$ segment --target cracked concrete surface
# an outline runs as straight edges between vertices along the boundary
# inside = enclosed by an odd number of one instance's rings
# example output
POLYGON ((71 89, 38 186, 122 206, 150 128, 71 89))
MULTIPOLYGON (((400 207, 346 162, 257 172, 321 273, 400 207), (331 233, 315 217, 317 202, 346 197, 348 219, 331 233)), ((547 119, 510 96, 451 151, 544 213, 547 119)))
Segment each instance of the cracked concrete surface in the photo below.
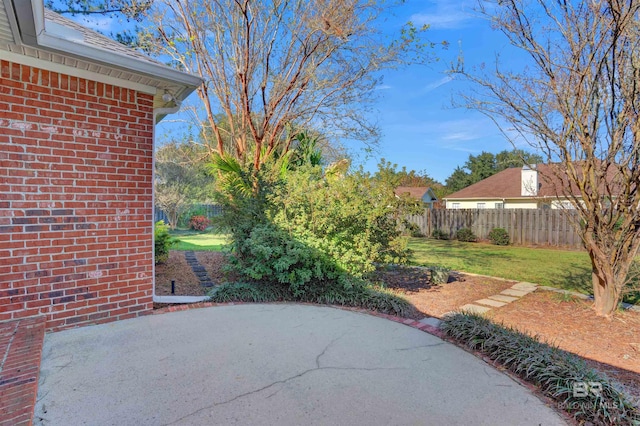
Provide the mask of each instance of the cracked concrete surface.
POLYGON ((423 424, 459 424, 492 425, 563 424, 561 419, 526 389, 468 353, 421 331, 376 317, 324 307, 296 305, 240 305, 184 311, 47 334, 45 341, 35 424, 46 425, 194 425, 233 424, 279 425, 298 424, 354 425, 423 424))

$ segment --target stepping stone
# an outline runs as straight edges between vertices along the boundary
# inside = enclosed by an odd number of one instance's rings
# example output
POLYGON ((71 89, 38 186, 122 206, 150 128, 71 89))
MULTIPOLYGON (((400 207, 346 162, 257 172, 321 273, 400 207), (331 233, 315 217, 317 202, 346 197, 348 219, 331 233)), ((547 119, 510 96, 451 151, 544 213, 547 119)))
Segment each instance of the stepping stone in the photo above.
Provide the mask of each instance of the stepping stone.
POLYGON ((538 289, 550 291, 553 291, 557 289, 555 287, 545 286, 538 286, 538 289))
POLYGON ((530 293, 531 291, 518 290, 512 289, 506 289, 499 294, 503 295, 517 297, 521 297, 526 295, 530 293))
POLYGON ((525 282, 520 282, 510 287, 513 289, 527 291, 534 291, 537 287, 537 285, 531 283, 525 282))
POLYGON ((483 314, 491 310, 490 309, 490 308, 472 304, 466 304, 466 305, 461 306, 460 311, 470 313, 479 314, 483 314))
POLYGON ((509 303, 518 300, 518 297, 514 297, 500 294, 496 295, 489 296, 489 300, 490 299, 502 302, 509 303))
POLYGON ((442 321, 437 318, 431 317, 426 317, 420 320, 419 321, 419 322, 425 324, 435 327, 439 327, 442 321))
POLYGON ((494 307, 501 307, 506 305, 506 303, 493 300, 489 299, 479 299, 481 300, 477 300, 473 303, 478 304, 480 304, 489 306, 494 307))

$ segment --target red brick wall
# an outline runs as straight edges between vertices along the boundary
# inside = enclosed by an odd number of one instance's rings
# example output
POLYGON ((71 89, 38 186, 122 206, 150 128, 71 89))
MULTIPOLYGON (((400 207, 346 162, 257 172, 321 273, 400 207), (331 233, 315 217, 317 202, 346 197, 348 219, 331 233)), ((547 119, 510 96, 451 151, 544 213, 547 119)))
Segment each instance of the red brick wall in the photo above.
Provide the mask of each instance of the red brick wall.
POLYGON ((133 90, 11 63, 0 60, 0 320, 46 314, 48 329, 57 329, 89 323, 96 323, 133 317, 150 311, 152 307, 153 245, 152 220, 152 145, 153 119, 152 96, 133 90))

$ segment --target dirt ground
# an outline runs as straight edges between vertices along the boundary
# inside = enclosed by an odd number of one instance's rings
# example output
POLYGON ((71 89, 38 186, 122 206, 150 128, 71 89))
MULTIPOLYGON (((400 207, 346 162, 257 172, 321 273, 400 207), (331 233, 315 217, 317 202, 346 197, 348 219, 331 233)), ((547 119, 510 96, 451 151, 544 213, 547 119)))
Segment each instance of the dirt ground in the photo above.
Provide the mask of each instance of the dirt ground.
MULTIPOLYGON (((491 311, 488 316, 496 322, 511 326, 521 331, 538 336, 540 340, 552 343, 563 349, 585 358, 589 364, 622 383, 636 400, 640 402, 640 312, 619 312, 611 319, 598 318, 594 315, 589 302, 546 291, 539 290, 517 301, 491 311)), ((431 285, 425 269, 402 267, 389 270, 377 271, 372 279, 408 299, 417 309, 415 318, 426 316, 439 317, 468 303, 496 294, 512 286, 516 282, 454 273, 447 284, 431 285)), ((156 295, 171 295, 170 283, 172 279, 176 281, 176 295, 202 295, 207 292, 201 285, 185 260, 183 252, 172 251, 166 264, 156 266, 156 295)), ((196 256, 215 284, 237 279, 235 275, 222 271, 225 261, 224 254, 215 252, 198 252, 196 256)))

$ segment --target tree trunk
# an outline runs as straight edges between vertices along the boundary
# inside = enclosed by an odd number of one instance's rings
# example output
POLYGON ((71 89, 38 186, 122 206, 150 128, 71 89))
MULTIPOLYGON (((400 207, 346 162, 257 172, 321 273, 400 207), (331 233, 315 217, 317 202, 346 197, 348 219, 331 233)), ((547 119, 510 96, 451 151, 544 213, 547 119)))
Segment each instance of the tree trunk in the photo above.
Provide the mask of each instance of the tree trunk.
POLYGON ((609 316, 616 310, 619 300, 619 293, 616 288, 616 284, 613 276, 608 277, 601 273, 597 273, 595 269, 592 272, 592 278, 594 297, 595 301, 594 308, 597 316, 609 316))

